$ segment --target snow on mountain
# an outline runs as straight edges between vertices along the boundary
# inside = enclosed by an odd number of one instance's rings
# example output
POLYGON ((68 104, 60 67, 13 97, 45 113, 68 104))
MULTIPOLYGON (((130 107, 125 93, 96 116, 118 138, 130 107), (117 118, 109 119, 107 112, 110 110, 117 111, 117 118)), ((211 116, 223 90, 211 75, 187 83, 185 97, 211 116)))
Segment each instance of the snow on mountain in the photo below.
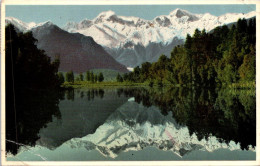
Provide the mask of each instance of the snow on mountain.
MULTIPOLYGON (((54 25, 51 21, 48 21, 44 22, 37 24, 33 27, 29 30, 31 30, 35 28, 40 28, 38 27, 44 28, 52 26, 54 26, 54 25)), ((55 24, 55 26, 56 26, 56 25, 55 24)))
POLYGON ((6 17, 5 21, 5 25, 6 24, 12 23, 17 29, 18 27, 18 30, 24 32, 22 31, 27 31, 31 29, 32 29, 32 28, 37 26, 37 24, 33 22, 27 23, 23 22, 20 20, 13 17, 6 17))
POLYGON ((174 18, 175 17, 179 18, 186 17, 188 18, 187 21, 197 21, 199 18, 195 15, 185 10, 183 10, 178 8, 174 10, 175 11, 170 12, 169 16, 174 18))
POLYGON ((150 43, 146 46, 144 46, 140 43, 136 45, 131 41, 127 41, 124 45, 120 45, 120 47, 118 48, 110 48, 103 46, 105 50, 119 62, 123 64, 129 68, 132 68, 142 64, 142 63, 147 62, 153 62, 157 61, 161 54, 170 55, 172 50, 175 46, 183 44, 183 39, 179 39, 176 37, 172 39, 172 41, 168 43, 170 44, 165 45, 162 43, 150 43))
MULTIPOLYGON (((215 16, 208 13, 202 14, 194 14, 182 9, 175 9, 167 15, 158 16, 151 20, 146 20, 141 18, 130 16, 131 17, 123 16, 118 16, 114 11, 109 11, 101 12, 97 17, 92 20, 85 19, 78 23, 74 22, 68 22, 63 29, 70 32, 77 32, 82 34, 86 36, 90 36, 99 44, 106 47, 111 48, 117 48, 123 45, 127 42, 131 41, 134 45, 140 44, 146 47, 150 43, 162 43, 166 45, 170 43, 174 37, 184 39, 187 34, 193 34, 196 28, 201 29, 206 29, 206 31, 210 31, 216 27, 233 22, 235 22, 240 18, 250 18, 255 16, 256 12, 254 11, 246 14, 242 13, 229 13, 219 16, 215 16)), ((6 23, 12 23, 22 31, 27 31, 38 26, 40 26, 45 23, 38 24, 34 23, 26 23, 12 17, 6 17, 6 23)))
POLYGON ((171 42, 174 37, 177 37, 183 39, 185 38, 187 34, 192 34, 196 28, 202 29, 206 28, 206 31, 209 31, 216 27, 236 21, 240 18, 249 18, 255 16, 255 11, 247 14, 239 13, 228 13, 224 15, 218 17, 212 15, 208 13, 202 14, 194 14, 182 9, 176 9, 167 15, 155 17, 153 20, 146 20, 141 18, 135 17, 118 16, 112 11, 108 11, 100 13, 97 17, 92 20, 84 21, 84 20, 79 23, 69 23, 63 28, 66 30, 72 32, 78 32, 87 36, 92 36, 96 42, 106 47, 112 48, 119 47, 129 41, 132 41, 135 45, 140 44, 146 46, 152 42, 159 43, 161 42, 166 45, 171 42))
POLYGON ((9 24, 10 23, 14 25, 18 30, 22 32, 26 32, 38 27, 45 26, 55 25, 50 21, 48 21, 37 24, 34 22, 27 23, 20 20, 16 18, 12 17, 6 17, 5 20, 5 24, 9 24))
POLYGON ((141 18, 135 17, 118 16, 114 11, 101 12, 97 17, 92 20, 84 20, 78 23, 69 23, 63 28, 70 32, 77 32, 87 36, 92 36, 95 41, 104 47, 106 51, 110 53, 118 62, 128 67, 135 67, 147 61, 152 62, 157 61, 160 55, 164 54, 169 57, 171 50, 176 46, 183 43, 187 34, 193 35, 196 28, 201 30, 204 29, 208 32, 218 26, 235 22, 240 18, 245 18, 247 19, 255 16, 257 12, 251 12, 246 14, 240 13, 228 13, 217 17, 209 13, 201 14, 194 14, 182 9, 175 9, 167 15, 156 16, 153 20, 146 20, 141 18))
POLYGON ((146 108, 141 104, 135 103, 131 97, 129 101, 116 110, 106 121, 103 125, 99 126, 94 134, 90 134, 81 138, 74 138, 64 143, 67 146, 74 148, 79 148, 83 147, 89 150, 98 150, 102 155, 114 158, 118 156, 121 152, 125 152, 131 150, 137 151, 147 147, 152 146, 165 151, 171 151, 181 157, 190 152, 196 150, 208 151, 210 152, 222 148, 232 150, 240 150, 240 145, 232 141, 228 144, 220 142, 215 136, 211 136, 207 139, 198 140, 196 134, 190 135, 187 127, 178 125, 171 115, 163 116, 160 112, 158 108, 154 107, 146 108))
MULTIPOLYGON (((193 35, 196 28, 201 30, 204 29, 208 32, 212 30, 216 27, 235 22, 240 18, 245 18, 247 19, 256 16, 256 12, 254 11, 246 14, 242 13, 229 13, 219 16, 214 16, 209 13, 201 14, 194 14, 182 9, 175 9, 167 15, 156 16, 153 20, 146 20, 141 18, 130 16, 118 16, 114 11, 106 11, 102 12, 95 18, 91 20, 85 19, 79 22, 68 22, 63 29, 72 33, 79 33, 93 38, 95 42, 99 44, 117 61, 127 67, 133 68, 145 62, 152 62, 157 61, 160 55, 163 54, 170 57, 170 52, 174 47, 183 43, 187 34, 193 35)), ((11 17, 6 17, 6 23, 13 23, 21 31, 27 31, 36 28, 47 23, 34 24, 36 23, 26 23, 11 17)))

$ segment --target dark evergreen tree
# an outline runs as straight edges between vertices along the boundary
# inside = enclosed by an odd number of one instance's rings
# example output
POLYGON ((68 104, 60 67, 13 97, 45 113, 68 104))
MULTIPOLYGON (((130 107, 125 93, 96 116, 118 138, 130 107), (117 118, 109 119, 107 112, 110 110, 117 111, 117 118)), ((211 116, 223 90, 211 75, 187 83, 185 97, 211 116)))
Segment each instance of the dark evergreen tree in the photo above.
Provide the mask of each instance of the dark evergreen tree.
POLYGON ((89 71, 87 71, 85 77, 86 81, 91 81, 91 76, 89 75, 91 75, 89 71))
POLYGON ((66 81, 69 82, 73 83, 74 81, 74 75, 73 71, 69 71, 71 72, 67 72, 65 78, 66 76, 66 81))
POLYGON ((59 84, 63 84, 65 81, 65 77, 64 79, 63 73, 59 72, 58 73, 59 84))
POLYGON ((90 81, 93 83, 95 81, 94 74, 93 72, 90 72, 90 81))
POLYGON ((98 78, 98 82, 102 82, 104 79, 103 73, 101 73, 103 72, 99 73, 98 78))
POLYGON ((123 82, 123 80, 122 76, 118 73, 116 78, 117 82, 123 82))

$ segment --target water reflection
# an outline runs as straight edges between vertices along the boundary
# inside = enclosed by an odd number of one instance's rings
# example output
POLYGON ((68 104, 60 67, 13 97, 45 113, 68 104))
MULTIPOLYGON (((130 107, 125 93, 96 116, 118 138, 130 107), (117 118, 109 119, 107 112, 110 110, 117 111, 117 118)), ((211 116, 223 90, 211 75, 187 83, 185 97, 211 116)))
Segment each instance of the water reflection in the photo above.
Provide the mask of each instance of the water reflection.
POLYGON ((94 100, 95 97, 101 98, 101 100, 104 96, 104 92, 105 93, 104 89, 97 88, 99 89, 84 89, 86 90, 78 89, 68 89, 63 92, 65 92, 65 96, 67 100, 69 100, 74 101, 75 93, 77 93, 78 97, 83 98, 86 96, 87 96, 87 100, 94 100))
POLYGON ((16 155, 20 147, 24 145, 29 146, 35 146, 36 144, 40 144, 49 148, 52 149, 57 147, 69 139, 76 137, 81 137, 92 132, 105 121, 108 116, 127 100, 127 98, 118 98, 115 90, 108 90, 105 99, 104 97, 105 91, 102 89, 88 89, 84 90, 74 89, 70 89, 66 90, 55 91, 54 90, 36 91, 28 90, 23 92, 16 105, 16 112, 12 111, 6 112, 6 151, 16 155), (94 101, 90 103, 89 101, 94 101))
POLYGON ((255 90, 242 90, 220 89, 215 90, 209 89, 186 89, 182 88, 160 89, 154 90, 156 89, 137 88, 139 89, 119 89, 117 94, 121 95, 123 93, 127 96, 134 96, 137 103, 141 103, 145 106, 149 107, 154 105, 160 108, 162 114, 166 115, 170 112, 172 113, 178 124, 189 127, 190 136, 194 133, 198 136, 199 139, 207 138, 212 135, 216 136, 220 141, 228 143, 232 140, 241 144, 241 149, 248 149, 249 145, 256 146, 256 103, 255 90))
POLYGON ((36 144, 46 147, 50 149, 54 149, 58 147, 65 142, 73 138, 79 138, 84 136, 90 134, 94 133, 99 126, 103 124, 110 115, 118 108, 126 102, 128 98, 122 96, 118 97, 115 89, 78 89, 71 89, 65 91, 65 100, 60 101, 59 107, 61 114, 61 120, 54 118, 52 122, 45 125, 48 127, 40 129, 39 134, 40 137, 36 144))
POLYGON ((118 109, 107 119, 105 123, 98 128, 95 133, 87 135, 81 138, 75 138, 68 141, 63 146, 68 146, 75 149, 84 148, 88 150, 96 150, 107 157, 115 158, 123 152, 127 152, 131 150, 136 151, 140 151, 148 147, 155 147, 163 151, 170 151, 182 157, 194 151, 199 150, 212 152, 218 149, 239 150, 241 146, 233 141, 226 143, 221 142, 214 136, 210 136, 206 138, 199 139, 196 134, 190 135, 188 127, 179 125, 172 116, 172 113, 166 116, 162 115, 157 107, 152 106, 148 108, 141 104, 129 101, 123 105, 118 109))
POLYGON ((46 91, 38 90, 37 91, 31 90, 27 90, 25 91, 21 91, 22 96, 16 102, 16 110, 11 109, 12 105, 6 105, 8 111, 6 113, 6 151, 15 154, 17 153, 19 148, 22 144, 31 146, 35 146, 36 141, 39 139, 38 133, 40 129, 46 127, 47 123, 51 122, 53 117, 60 119, 61 117, 58 104, 60 99, 64 98, 64 93, 61 91, 54 91, 50 90, 46 91))
MULTIPOLYGON (((165 151, 170 150, 182 157, 193 151, 200 150, 213 151, 220 148, 233 150, 246 149, 250 149, 256 145, 256 103, 255 90, 205 89, 163 88, 159 89, 145 88, 112 88, 104 89, 98 88, 92 89, 72 89, 61 92, 35 92, 31 94, 26 94, 20 105, 17 117, 18 130, 17 139, 14 124, 14 114, 11 112, 7 112, 7 139, 27 145, 32 146, 36 145, 54 150, 64 144, 73 148, 85 147, 89 150, 97 149, 101 154, 114 158, 123 152, 131 150, 141 150, 148 146, 152 146, 165 151)), ((13 143, 7 142, 6 151, 16 154, 20 146, 13 143)))

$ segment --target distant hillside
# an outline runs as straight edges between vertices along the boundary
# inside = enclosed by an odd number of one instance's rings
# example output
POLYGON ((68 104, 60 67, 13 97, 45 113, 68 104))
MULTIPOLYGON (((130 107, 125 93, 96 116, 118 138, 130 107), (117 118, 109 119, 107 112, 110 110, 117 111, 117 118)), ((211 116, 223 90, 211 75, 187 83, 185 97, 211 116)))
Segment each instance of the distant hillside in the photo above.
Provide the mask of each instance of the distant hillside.
MULTIPOLYGON (((31 29, 34 37, 38 40, 37 45, 38 48, 44 50, 48 56, 52 58, 59 57, 61 62, 60 66, 59 71, 69 71, 71 70, 78 73, 93 69, 100 69, 98 68, 106 69, 110 69, 115 70, 121 72, 126 72, 128 71, 125 66, 122 65, 118 62, 105 51, 102 46, 98 45, 93 39, 92 37, 85 36, 81 34, 77 33, 70 33, 63 30, 58 27, 50 22, 47 22, 31 29)), ((11 20, 6 20, 6 23, 12 23, 19 31, 25 32, 23 28, 16 26, 21 24, 17 24, 11 20)))

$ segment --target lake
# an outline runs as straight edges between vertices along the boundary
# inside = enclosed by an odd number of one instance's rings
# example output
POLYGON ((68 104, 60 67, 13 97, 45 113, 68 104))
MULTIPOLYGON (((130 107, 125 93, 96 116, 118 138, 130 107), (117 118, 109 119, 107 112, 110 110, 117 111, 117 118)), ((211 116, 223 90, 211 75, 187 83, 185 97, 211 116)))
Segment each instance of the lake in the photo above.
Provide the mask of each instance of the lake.
POLYGON ((122 88, 108 87, 106 88, 95 88, 73 89, 56 92, 36 92, 25 94, 25 102, 14 120, 14 113, 7 113, 6 125, 7 125, 6 139, 7 161, 88 161, 99 160, 103 161, 118 160, 124 161, 129 160, 222 160, 256 160, 256 101, 255 90, 216 89, 212 90, 205 89, 165 88, 150 88, 146 87, 132 88, 128 87, 122 88))

